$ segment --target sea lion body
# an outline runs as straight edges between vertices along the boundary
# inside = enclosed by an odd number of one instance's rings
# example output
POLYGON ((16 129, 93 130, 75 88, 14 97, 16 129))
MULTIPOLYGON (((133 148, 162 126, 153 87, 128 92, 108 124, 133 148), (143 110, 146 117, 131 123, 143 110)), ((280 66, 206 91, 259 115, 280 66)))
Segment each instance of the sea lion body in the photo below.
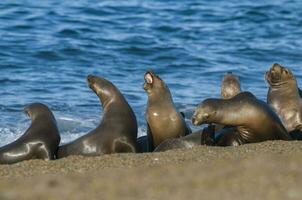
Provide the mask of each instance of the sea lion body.
POLYGON ((265 78, 269 84, 269 88, 267 96, 267 102, 279 116, 284 125, 288 132, 294 132, 302 130, 302 100, 300 95, 300 91, 297 85, 297 82, 294 76, 290 70, 278 64, 273 64, 269 71, 265 73, 265 78))
POLYGON ((200 104, 195 111, 192 120, 192 124, 196 125, 212 123, 221 124, 229 126, 234 126, 243 140, 243 143, 249 143, 260 142, 268 140, 290 140, 291 138, 282 124, 279 118, 275 113, 265 102, 258 100, 255 96, 248 92, 243 92, 230 99, 207 99, 200 104))
POLYGON ((137 148, 136 142, 137 132, 137 123, 136 118, 132 109, 118 89, 110 82, 103 78, 90 75, 87 78, 89 86, 98 96, 103 106, 103 117, 101 123, 93 130, 87 134, 69 143, 59 147, 58 156, 60 158, 72 155, 95 156, 114 153, 132 152, 136 152, 137 148))
POLYGON ((55 118, 52 113, 47 106, 40 103, 34 103, 27 106, 24 110, 31 119, 31 125, 21 137, 15 141, 11 143, 0 148, 0 164, 11 164, 26 160, 35 159, 54 160, 60 141, 60 137, 55 118))
POLYGON ((145 74, 145 78, 144 89, 148 95, 148 99, 146 113, 146 118, 148 131, 147 131, 149 143, 151 148, 150 151, 152 151, 156 147, 162 142, 167 139, 183 137, 191 132, 184 119, 182 115, 177 110, 173 102, 171 94, 168 87, 161 78, 151 71, 147 71, 145 74))

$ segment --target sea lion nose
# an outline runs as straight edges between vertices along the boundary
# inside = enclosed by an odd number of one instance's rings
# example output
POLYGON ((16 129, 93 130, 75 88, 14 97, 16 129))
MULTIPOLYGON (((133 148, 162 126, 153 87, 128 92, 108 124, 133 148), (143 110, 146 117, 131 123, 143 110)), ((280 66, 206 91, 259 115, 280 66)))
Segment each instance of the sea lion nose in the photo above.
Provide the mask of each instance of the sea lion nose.
POLYGON ((87 80, 88 82, 92 82, 94 77, 94 76, 90 74, 90 75, 87 76, 87 80))
POLYGON ((272 66, 272 68, 271 68, 273 72, 278 70, 282 68, 281 67, 278 63, 274 63, 272 66))
POLYGON ((193 116, 192 119, 192 124, 194 125, 198 124, 197 123, 195 116, 193 116))

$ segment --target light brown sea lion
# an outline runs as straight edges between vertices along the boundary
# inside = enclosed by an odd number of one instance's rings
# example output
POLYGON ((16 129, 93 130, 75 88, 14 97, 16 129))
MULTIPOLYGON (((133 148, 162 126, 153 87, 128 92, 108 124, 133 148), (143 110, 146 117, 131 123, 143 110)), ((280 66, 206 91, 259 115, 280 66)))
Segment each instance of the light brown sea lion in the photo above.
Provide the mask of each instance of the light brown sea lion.
POLYGON ((87 79, 89 86, 96 94, 98 96, 103 107, 103 117, 101 123, 93 130, 87 134, 69 143, 59 147, 58 156, 60 158, 72 155, 97 156, 99 155, 115 153, 136 152, 137 123, 135 115, 132 109, 120 91, 109 81, 100 77, 89 75, 87 79))
POLYGON ((33 103, 24 108, 24 112, 30 117, 32 122, 30 126, 20 138, 13 142, 0 148, 0 164, 11 164, 26 160, 35 159, 53 160, 57 151, 60 141, 60 137, 55 118, 50 110, 46 105, 39 103, 33 103))
POLYGON ((232 126, 236 127, 236 131, 240 135, 241 139, 238 143, 240 144, 249 143, 260 142, 268 140, 291 140, 291 138, 282 124, 282 123, 276 113, 264 102, 258 99, 252 94, 249 92, 243 92, 230 99, 207 99, 200 103, 194 113, 192 119, 192 123, 197 126, 197 125, 214 123, 218 124, 222 124, 228 126, 232 126))
MULTIPOLYGON (((267 96, 267 102, 279 116, 284 125, 288 132, 299 132, 298 136, 302 137, 302 100, 299 93, 299 88, 298 88, 296 79, 293 73, 287 68, 275 63, 271 67, 265 74, 265 78, 269 85, 269 88, 267 96)), ((300 139, 298 138, 295 137, 295 139, 300 139)))
POLYGON ((241 87, 239 77, 235 75, 231 72, 227 72, 223 77, 221 85, 221 97, 224 99, 229 99, 233 97, 241 92, 241 87))
POLYGON ((190 129, 185 122, 183 117, 180 112, 178 112, 174 104, 170 91, 168 87, 162 79, 152 71, 147 71, 144 76, 145 81, 144 85, 144 89, 148 95, 148 99, 146 113, 146 118, 148 129, 147 133, 149 142, 150 151, 153 151, 159 144, 167 139, 176 138, 182 137, 190 133, 190 129))

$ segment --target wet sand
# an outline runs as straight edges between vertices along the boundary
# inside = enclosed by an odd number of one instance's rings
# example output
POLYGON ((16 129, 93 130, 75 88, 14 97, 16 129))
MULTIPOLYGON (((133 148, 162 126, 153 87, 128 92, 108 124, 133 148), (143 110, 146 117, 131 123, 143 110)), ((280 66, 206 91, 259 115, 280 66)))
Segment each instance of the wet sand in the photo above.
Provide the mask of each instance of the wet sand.
POLYGON ((262 143, 245 145, 238 147, 210 147, 202 146, 191 149, 185 149, 173 150, 161 153, 135 154, 118 154, 99 157, 70 157, 54 161, 31 160, 11 165, 0 165, 0 200, 5 199, 127 199, 171 199, 175 200, 188 199, 302 199, 302 142, 271 141, 262 143))

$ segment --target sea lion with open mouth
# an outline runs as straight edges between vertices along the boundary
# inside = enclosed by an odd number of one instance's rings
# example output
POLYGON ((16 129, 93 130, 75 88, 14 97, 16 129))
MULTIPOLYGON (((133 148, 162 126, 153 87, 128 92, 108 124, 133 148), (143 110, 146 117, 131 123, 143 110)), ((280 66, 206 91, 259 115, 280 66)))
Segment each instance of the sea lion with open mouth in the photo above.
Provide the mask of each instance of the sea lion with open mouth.
POLYGON ((148 128, 147 132, 149 144, 149 150, 153 151, 159 144, 168 139, 182 137, 189 134, 191 131, 187 125, 181 113, 177 111, 173 101, 172 96, 168 87, 162 79, 152 71, 147 71, 144 76, 145 82, 143 87, 147 94, 148 98, 146 113, 147 128, 148 128))

